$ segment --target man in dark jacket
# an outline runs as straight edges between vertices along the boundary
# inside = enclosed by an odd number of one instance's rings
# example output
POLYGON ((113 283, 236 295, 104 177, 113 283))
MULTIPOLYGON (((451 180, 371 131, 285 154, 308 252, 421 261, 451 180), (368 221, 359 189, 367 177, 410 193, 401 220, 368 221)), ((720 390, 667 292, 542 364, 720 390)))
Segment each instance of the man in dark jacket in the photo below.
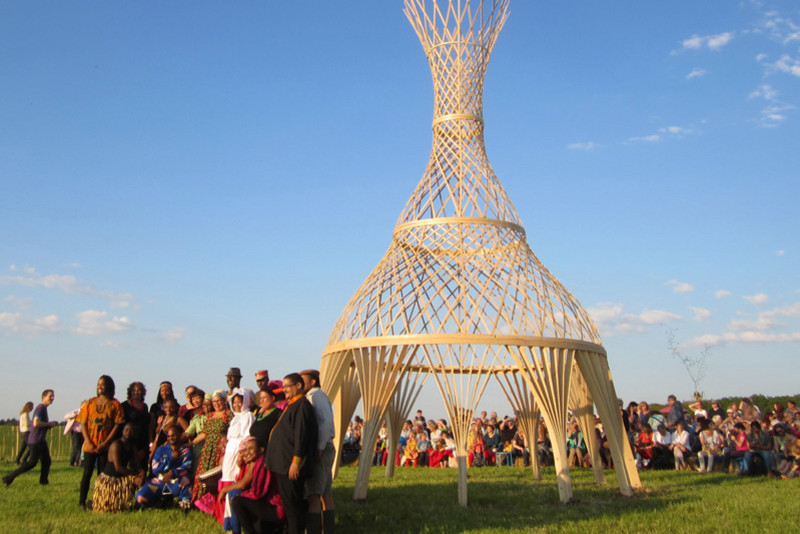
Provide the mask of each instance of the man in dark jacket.
POLYGON ((298 373, 292 373, 283 378, 283 391, 288 403, 283 413, 271 432, 266 453, 266 467, 276 476, 290 534, 303 534, 305 527, 305 508, 303 496, 305 479, 312 473, 317 437, 317 425, 313 408, 304 395, 304 381, 298 373))

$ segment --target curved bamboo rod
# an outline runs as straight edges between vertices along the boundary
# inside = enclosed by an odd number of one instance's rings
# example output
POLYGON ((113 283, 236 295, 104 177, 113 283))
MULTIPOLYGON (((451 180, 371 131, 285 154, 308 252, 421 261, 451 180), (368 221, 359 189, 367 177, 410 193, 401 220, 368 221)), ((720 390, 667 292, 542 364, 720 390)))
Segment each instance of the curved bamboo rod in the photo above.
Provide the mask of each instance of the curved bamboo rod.
POLYGON ((579 426, 583 434, 587 448, 587 452, 590 456, 596 484, 605 484, 605 478, 600 454, 595 437, 595 420, 593 408, 594 404, 588 387, 575 360, 573 367, 569 397, 569 403, 579 426))
POLYGON ((519 371, 513 371, 509 370, 495 374, 503 392, 517 416, 520 427, 523 431, 527 440, 531 458, 531 467, 534 480, 541 480, 541 466, 539 461, 537 441, 541 414, 540 410, 536 407, 535 397, 528 387, 527 382, 521 375, 519 371))
POLYGON ((401 381, 386 410, 386 416, 389 438, 387 446, 386 478, 393 477, 395 469, 395 461, 398 443, 403 424, 409 415, 413 405, 416 401, 423 386, 429 375, 426 371, 425 373, 409 371, 401 381))
POLYGON ((609 443, 619 487, 622 494, 630 497, 635 489, 641 491, 642 487, 629 442, 625 433, 619 404, 607 360, 606 356, 580 351, 576 355, 578 366, 595 401, 598 412, 604 425, 604 429, 609 443))
POLYGON ((339 382, 339 386, 334 395, 332 405, 334 416, 335 437, 334 442, 336 454, 332 468, 332 477, 337 478, 341 460, 342 445, 345 433, 349 423, 352 419, 360 399, 360 392, 358 386, 356 374, 357 373, 355 364, 351 363, 347 368, 347 372, 339 382))
POLYGON ((566 433, 569 386, 574 351, 562 349, 518 347, 512 352, 520 366, 525 366, 526 372, 522 375, 526 380, 541 410, 550 435, 554 458, 560 500, 566 503, 572 499, 572 488, 567 458, 566 443, 566 433), (541 368, 543 372, 535 372, 536 368, 541 368))
POLYGON ((364 422, 361 441, 362 445, 353 497, 357 501, 366 500, 373 450, 370 445, 375 443, 381 420, 400 380, 406 372, 410 361, 417 350, 408 346, 401 347, 383 347, 353 351, 353 359, 358 371, 357 376, 364 413, 364 422))
POLYGON ((475 412, 491 375, 484 373, 472 373, 448 372, 444 369, 456 369, 463 366, 481 368, 490 367, 495 363, 497 347, 465 345, 425 345, 422 349, 430 367, 439 370, 433 375, 443 399, 450 423, 456 448, 455 453, 459 470, 458 489, 459 503, 465 507, 467 503, 467 452, 469 431, 475 412))

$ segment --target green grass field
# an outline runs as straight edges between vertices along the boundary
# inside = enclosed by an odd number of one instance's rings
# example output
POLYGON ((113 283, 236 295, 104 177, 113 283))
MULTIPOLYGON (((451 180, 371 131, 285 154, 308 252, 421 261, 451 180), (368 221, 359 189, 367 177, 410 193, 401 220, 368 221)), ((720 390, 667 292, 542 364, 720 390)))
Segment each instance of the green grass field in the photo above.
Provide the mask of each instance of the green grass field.
MULTIPOLYGON (((481 532, 494 533, 523 532, 730 532, 755 532, 793 530, 800 522, 799 514, 800 480, 783 480, 743 477, 719 473, 704 475, 694 472, 646 472, 641 475, 647 490, 632 498, 621 497, 617 492, 613 472, 607 472, 608 485, 594 485, 591 470, 572 470, 575 504, 559 505, 553 468, 545 468, 542 482, 533 481, 529 468, 494 467, 474 468, 469 471, 469 507, 463 508, 457 504, 457 473, 455 469, 398 468, 394 479, 386 479, 384 468, 373 468, 367 503, 358 504, 351 501, 356 468, 344 467, 334 485, 339 532, 355 533, 481 532)), ((38 469, 17 479, 11 488, 0 488, 0 532, 97 532, 118 534, 132 532, 219 532, 222 528, 206 515, 196 511, 186 515, 177 510, 158 510, 110 515, 93 514, 79 509, 77 503, 81 469, 69 467, 64 460, 53 464, 50 486, 42 489, 38 484, 38 469)), ((4 475, 11 470, 12 464, 1 462, 0 470, 4 475)))

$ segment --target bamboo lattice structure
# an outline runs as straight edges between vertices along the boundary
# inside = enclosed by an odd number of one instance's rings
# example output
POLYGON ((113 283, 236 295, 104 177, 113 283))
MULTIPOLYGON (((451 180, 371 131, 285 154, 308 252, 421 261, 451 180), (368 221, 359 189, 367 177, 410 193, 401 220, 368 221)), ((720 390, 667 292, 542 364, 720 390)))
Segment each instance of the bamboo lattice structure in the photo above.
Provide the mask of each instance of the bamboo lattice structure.
MULTIPOLYGON (((459 468, 459 503, 467 505, 466 450, 470 423, 489 379, 496 373, 508 373, 525 381, 522 389, 512 380, 497 378, 524 413, 523 427, 535 448, 535 416, 541 411, 554 445, 560 499, 567 502, 572 495, 566 456, 566 423, 573 373, 580 373, 590 394, 573 394, 582 404, 594 398, 610 433, 621 432, 620 413, 609 407, 617 401, 597 327, 579 303, 546 268, 530 249, 520 218, 489 163, 484 146, 483 83, 493 45, 508 16, 508 0, 491 0, 487 8, 481 0, 405 0, 405 13, 423 45, 432 73, 434 92, 433 144, 428 166, 397 221, 389 249, 346 306, 333 329, 322 358, 323 384, 334 399, 339 389, 357 383, 366 416, 354 500, 366 498, 373 443, 395 393, 407 372, 431 373, 439 389, 452 424, 459 468), (357 379, 347 378, 353 365, 357 379)), ((623 435, 609 436, 621 491, 627 495, 640 484, 629 450, 625 457, 623 435)), ((337 409, 340 417, 348 410, 337 409)))

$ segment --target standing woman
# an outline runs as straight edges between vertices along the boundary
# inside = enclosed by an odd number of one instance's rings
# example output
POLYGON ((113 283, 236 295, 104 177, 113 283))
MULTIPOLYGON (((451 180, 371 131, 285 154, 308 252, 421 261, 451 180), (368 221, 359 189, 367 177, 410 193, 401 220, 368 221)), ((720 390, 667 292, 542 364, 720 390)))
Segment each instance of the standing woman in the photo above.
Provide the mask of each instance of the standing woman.
POLYGON ((155 437, 158 418, 164 414, 163 403, 168 400, 176 400, 174 395, 172 383, 169 381, 162 381, 159 386, 158 398, 156 400, 150 407, 150 412, 149 431, 148 438, 149 442, 153 442, 155 437))
POLYGON ((192 491, 192 500, 198 508, 209 513, 213 513, 213 497, 210 503, 197 502, 200 498, 205 496, 207 492, 206 485, 199 479, 202 474, 218 465, 225 447, 225 441, 228 427, 233 415, 227 406, 226 395, 224 391, 215 391, 212 396, 212 405, 215 411, 209 415, 202 432, 196 439, 200 438, 203 443, 200 457, 197 463, 195 479, 192 491))
POLYGON ((266 388, 258 392, 259 409, 255 415, 255 420, 250 428, 250 435, 256 439, 259 447, 266 448, 270 432, 279 418, 282 410, 276 406, 277 395, 273 390, 266 388))
POLYGON ((84 471, 80 486, 79 505, 85 508, 92 474, 96 466, 98 475, 104 471, 108 457, 108 451, 124 421, 124 415, 120 402, 114 398, 115 392, 115 385, 113 380, 110 376, 102 375, 97 382, 97 396, 84 403, 81 407, 77 420, 82 426, 82 431, 84 438, 84 461, 83 465, 84 471))
POLYGON ((144 400, 146 393, 146 389, 143 383, 139 382, 132 382, 127 389, 127 400, 122 403, 122 407, 126 423, 133 424, 133 431, 132 442, 137 451, 137 456, 136 460, 138 465, 145 469, 147 468, 147 459, 149 432, 149 424, 150 418, 147 405, 144 400))
POLYGON ((32 402, 28 401, 23 407, 20 413, 19 424, 19 438, 20 444, 19 451, 14 462, 19 465, 30 457, 30 451, 28 448, 28 439, 30 432, 30 422, 29 413, 33 410, 34 406, 32 402))
POLYGON ((178 415, 179 406, 176 400, 166 400, 162 406, 164 414, 158 417, 153 441, 151 444, 151 454, 155 452, 155 449, 166 443, 167 439, 166 430, 172 426, 180 426, 182 433, 187 430, 189 423, 182 417, 178 415))

